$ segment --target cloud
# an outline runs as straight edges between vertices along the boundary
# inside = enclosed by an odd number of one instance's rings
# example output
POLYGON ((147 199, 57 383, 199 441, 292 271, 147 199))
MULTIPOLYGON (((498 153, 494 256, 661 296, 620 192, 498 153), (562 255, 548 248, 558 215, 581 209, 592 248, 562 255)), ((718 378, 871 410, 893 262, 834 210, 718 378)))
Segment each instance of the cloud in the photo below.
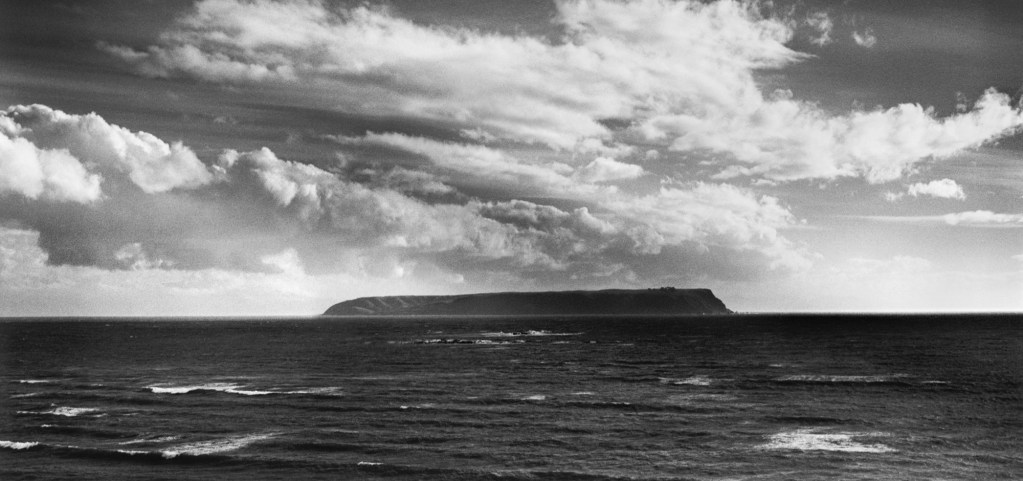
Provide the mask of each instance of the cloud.
POLYGON ((863 219, 882 222, 916 224, 927 225, 941 225, 971 227, 1014 228, 1023 227, 1023 214, 1015 214, 997 213, 986 210, 976 210, 941 215, 923 216, 870 216, 862 217, 863 219))
POLYGON ((785 94, 760 102, 752 102, 748 113, 706 121, 683 115, 669 115, 652 118, 642 128, 650 139, 673 138, 671 149, 678 151, 702 150, 730 155, 736 162, 723 169, 716 177, 725 179, 741 176, 761 176, 773 180, 788 180, 861 176, 873 184, 897 179, 923 159, 947 157, 960 151, 1018 131, 1023 125, 1023 112, 1012 106, 1008 95, 989 89, 976 103, 972 111, 937 119, 931 110, 915 104, 904 104, 885 110, 857 112, 844 116, 829 116, 811 104, 794 100, 785 94))
POLYGON ((877 39, 872 28, 868 27, 861 32, 859 31, 853 31, 851 36, 855 43, 860 46, 869 49, 873 48, 877 44, 877 39))
MULTIPOLYGON (((72 197, 80 199, 95 199, 98 194, 99 174, 107 181, 117 181, 127 176, 128 180, 146 193, 164 192, 176 188, 193 188, 209 182, 211 177, 205 166, 192 151, 178 142, 169 144, 145 132, 135 132, 109 123, 94 113, 83 115, 70 114, 41 105, 19 105, 8 108, 0 117, 6 135, 16 137, 32 144, 46 158, 42 163, 49 166, 49 176, 63 183, 64 188, 77 189, 79 193, 72 197), (90 174, 80 171, 80 166, 89 166, 90 174)), ((26 149, 22 141, 22 153, 26 149)))
MULTIPOLYGON (((524 162, 497 149, 394 134, 376 134, 337 140, 361 147, 374 146, 422 156, 430 162, 422 172, 397 167, 376 170, 371 174, 330 172, 309 164, 283 159, 267 148, 249 151, 223 150, 200 176, 148 175, 153 172, 190 172, 182 154, 145 156, 111 148, 114 139, 145 139, 148 145, 175 149, 162 141, 107 124, 99 115, 66 118, 60 129, 42 121, 29 123, 46 145, 62 145, 90 160, 111 188, 91 203, 55 202, 43 195, 20 202, 0 202, 0 219, 33 233, 40 264, 32 271, 77 278, 83 272, 133 272, 146 279, 193 278, 181 273, 159 277, 151 272, 194 272, 194 279, 232 278, 240 287, 257 281, 263 290, 279 284, 282 293, 291 292, 288 279, 300 279, 302 287, 333 275, 366 280, 395 279, 407 286, 432 285, 435 289, 467 285, 482 289, 630 286, 724 278, 742 279, 803 270, 814 260, 814 255, 778 232, 796 221, 778 199, 733 186, 710 183, 665 184, 658 190, 641 194, 620 191, 607 183, 638 178, 645 173, 641 167, 604 156, 579 165, 524 162), (508 198, 479 198, 459 192, 460 185, 505 184, 508 198), (519 196, 530 191, 541 193, 528 201, 519 196), (150 162, 139 177, 132 168, 150 162), (536 198, 555 198, 551 205, 536 198)), ((177 146, 177 153, 192 153, 186 146, 177 146)))
MULTIPOLYGON (((338 139, 342 144, 357 145, 376 145, 424 156, 436 166, 450 172, 456 173, 464 182, 479 186, 507 189, 511 187, 521 194, 532 192, 546 195, 572 193, 581 194, 595 192, 598 187, 579 182, 572 177, 573 167, 560 162, 526 163, 502 151, 483 146, 439 141, 427 138, 394 133, 376 133, 370 132, 363 137, 338 139)), ((621 164, 612 160, 615 166, 621 164)))
POLYGON ((943 221, 950 225, 983 226, 1006 226, 1015 225, 1018 227, 1023 227, 1023 214, 1004 214, 983 210, 972 211, 948 214, 942 216, 943 221))
POLYGON ((637 165, 622 163, 606 157, 599 157, 594 160, 582 168, 576 171, 576 177, 585 182, 607 182, 611 181, 633 179, 639 177, 644 174, 643 168, 637 165))
POLYGON ((807 16, 806 21, 807 25, 813 29, 815 33, 810 39, 810 42, 820 47, 830 44, 833 40, 831 36, 834 26, 834 22, 826 12, 815 12, 807 16))
POLYGON ((101 196, 101 176, 97 174, 90 174, 79 160, 63 149, 41 149, 28 140, 17 136, 20 129, 7 117, 0 117, 0 196, 11 193, 19 194, 30 199, 38 199, 86 203, 98 200, 101 196))
MULTIPOLYGON (((794 11, 766 14, 768 6, 730 0, 712 2, 651 0, 619 2, 601 0, 559 1, 554 22, 565 34, 556 43, 544 38, 418 24, 398 17, 386 9, 333 7, 317 1, 285 3, 271 1, 205 0, 184 16, 153 45, 141 50, 104 44, 100 48, 134 66, 140 74, 161 77, 184 76, 208 81, 261 85, 287 97, 300 84, 304 95, 293 100, 317 98, 316 105, 358 114, 401 116, 428 120, 479 141, 509 140, 544 144, 556 149, 587 149, 592 142, 624 145, 616 139, 634 139, 679 151, 711 153, 719 168, 717 179, 751 176, 774 181, 861 176, 874 183, 895 180, 925 159, 946 157, 1020 129, 1023 117, 1004 94, 987 91, 971 111, 940 119, 923 106, 907 103, 884 110, 834 115, 783 90, 765 96, 755 78, 759 71, 780 69, 811 57, 787 47, 797 25, 806 24, 817 32, 816 43, 827 43, 833 23, 827 14, 815 12, 798 23, 794 11)), ((858 35, 865 46, 873 38, 869 29, 858 35)), ((618 158, 608 152, 593 152, 600 156, 618 158)))
POLYGON ((101 43, 99 48, 133 66, 140 74, 159 77, 188 76, 208 81, 278 85, 283 92, 295 83, 321 92, 340 111, 419 117, 458 125, 476 138, 499 137, 569 149, 585 138, 607 138, 612 134, 600 120, 633 117, 645 111, 662 110, 673 105, 732 104, 756 88, 750 72, 755 69, 777 68, 806 57, 783 46, 793 33, 783 20, 762 17, 753 5, 727 0, 710 4, 645 0, 627 4, 608 1, 558 1, 556 21, 567 33, 560 43, 522 35, 510 36, 457 28, 419 25, 398 17, 384 9, 331 7, 317 1, 295 2, 209 0, 200 2, 155 44, 143 50, 101 43))
POLYGON ((914 197, 923 196, 927 196, 950 199, 965 200, 966 196, 961 186, 957 184, 953 179, 945 179, 937 180, 926 183, 916 183, 909 186, 907 190, 908 194, 914 197))

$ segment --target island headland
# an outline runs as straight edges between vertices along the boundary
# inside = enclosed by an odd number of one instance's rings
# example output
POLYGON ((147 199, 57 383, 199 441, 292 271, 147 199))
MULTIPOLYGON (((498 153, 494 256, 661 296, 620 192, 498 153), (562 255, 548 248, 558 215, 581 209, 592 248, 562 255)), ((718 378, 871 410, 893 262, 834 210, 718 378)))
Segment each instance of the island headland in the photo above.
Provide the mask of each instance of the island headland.
POLYGON ((398 296, 364 297, 346 301, 331 306, 323 315, 330 316, 392 316, 415 315, 700 315, 733 313, 708 289, 681 289, 666 287, 654 289, 538 292, 511 292, 432 296, 398 296))

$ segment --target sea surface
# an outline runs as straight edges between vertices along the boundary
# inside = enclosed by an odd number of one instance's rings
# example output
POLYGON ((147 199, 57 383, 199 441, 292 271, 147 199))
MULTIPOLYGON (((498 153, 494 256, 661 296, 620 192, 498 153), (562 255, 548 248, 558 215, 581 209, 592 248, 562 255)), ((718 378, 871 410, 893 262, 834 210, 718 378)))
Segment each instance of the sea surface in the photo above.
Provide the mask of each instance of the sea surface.
POLYGON ((551 318, 421 318, 190 320, 160 319, 0 320, 0 480, 262 480, 266 479, 453 480, 978 480, 1023 479, 1023 316, 830 316, 737 315, 675 318, 567 317, 551 318))

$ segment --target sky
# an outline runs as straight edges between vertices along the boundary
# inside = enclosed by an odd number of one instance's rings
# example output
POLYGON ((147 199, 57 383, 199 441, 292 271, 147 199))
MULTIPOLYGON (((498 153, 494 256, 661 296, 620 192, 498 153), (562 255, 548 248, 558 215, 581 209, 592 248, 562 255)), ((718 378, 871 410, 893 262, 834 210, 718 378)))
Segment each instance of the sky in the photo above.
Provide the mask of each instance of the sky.
POLYGON ((830 1, 394 0, 383 2, 235 0, 101 1, 13 1, 0 4, 0 316, 312 315, 339 301, 364 296, 676 286, 711 288, 732 310, 748 312, 809 311, 913 312, 1023 311, 1023 10, 1013 1, 830 1))

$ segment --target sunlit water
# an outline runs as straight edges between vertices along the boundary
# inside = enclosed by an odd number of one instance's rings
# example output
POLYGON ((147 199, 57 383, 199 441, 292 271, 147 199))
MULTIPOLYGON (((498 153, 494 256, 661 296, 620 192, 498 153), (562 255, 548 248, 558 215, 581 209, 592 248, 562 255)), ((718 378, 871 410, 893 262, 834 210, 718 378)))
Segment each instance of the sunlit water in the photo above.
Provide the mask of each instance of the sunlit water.
POLYGON ((1023 479, 1023 319, 1019 316, 870 317, 843 316, 731 316, 692 318, 559 318, 404 319, 0 321, 0 479, 167 479, 635 479, 749 480, 1023 479))

